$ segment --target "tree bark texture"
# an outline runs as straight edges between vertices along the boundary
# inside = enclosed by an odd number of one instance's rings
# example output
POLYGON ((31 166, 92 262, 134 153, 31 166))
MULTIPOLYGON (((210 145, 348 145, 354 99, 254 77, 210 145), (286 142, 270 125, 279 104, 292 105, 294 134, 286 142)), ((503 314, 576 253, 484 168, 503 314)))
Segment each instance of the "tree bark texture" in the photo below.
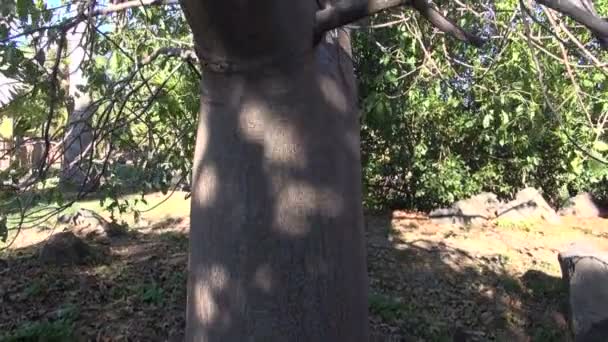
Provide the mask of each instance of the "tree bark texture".
POLYGON ((350 36, 344 31, 332 31, 319 45, 313 46, 314 1, 207 1, 183 0, 182 5, 193 30, 199 58, 223 62, 236 72, 218 72, 208 69, 203 73, 201 104, 193 173, 186 341, 302 341, 355 342, 368 340, 367 277, 362 213, 359 126, 356 90, 350 51, 350 36))
POLYGON ((91 120, 94 112, 91 107, 92 102, 89 94, 79 88, 87 85, 87 80, 82 71, 82 67, 86 60, 86 52, 83 46, 86 38, 87 22, 81 22, 73 29, 68 32, 67 41, 67 50, 69 61, 69 96, 71 103, 66 130, 63 141, 63 161, 61 178, 63 183, 79 186, 88 185, 89 171, 88 163, 91 153, 93 153, 91 120))

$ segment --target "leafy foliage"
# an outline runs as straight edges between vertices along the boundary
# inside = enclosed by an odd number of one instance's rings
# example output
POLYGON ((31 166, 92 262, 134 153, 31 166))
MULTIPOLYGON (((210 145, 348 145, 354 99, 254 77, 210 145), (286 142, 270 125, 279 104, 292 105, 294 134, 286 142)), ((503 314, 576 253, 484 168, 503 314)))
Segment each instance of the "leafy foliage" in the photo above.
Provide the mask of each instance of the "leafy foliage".
MULTIPOLYGON (((128 213, 136 203, 119 201, 119 197, 132 193, 145 194, 154 191, 169 192, 175 185, 189 183, 199 96, 197 91, 200 74, 193 62, 180 57, 157 52, 170 45, 185 49, 192 48, 190 33, 181 12, 174 6, 136 7, 118 15, 100 16, 89 21, 81 45, 90 56, 80 67, 87 81, 80 91, 88 92, 93 100, 94 113, 90 123, 94 140, 91 175, 99 178, 100 187, 95 190, 102 206, 114 215, 128 213)), ((0 109, 0 118, 12 118, 15 129, 11 132, 16 142, 35 139, 60 142, 66 132, 67 117, 74 99, 67 96, 70 75, 65 72, 71 52, 66 50, 64 37, 74 26, 72 21, 77 13, 84 10, 80 3, 67 2, 53 8, 41 1, 19 0, 2 3, 3 18, 0 22, 0 64, 7 67, 0 68, 1 73, 24 84, 27 91, 21 92, 9 106, 0 109)), ((22 167, 17 162, 9 171, 0 173, 0 181, 17 185, 24 183, 24 179, 36 177, 19 195, 0 201, 0 214, 18 207, 24 213, 39 203, 49 203, 56 213, 86 194, 80 189, 62 189, 46 181, 55 177, 59 171, 50 165, 42 173, 22 167)), ((8 226, 35 226, 49 217, 50 212, 23 221, 9 217, 8 226)))
MULTIPOLYGON (((446 204, 481 191, 491 191, 505 197, 512 196, 520 187, 531 186, 542 188, 553 204, 559 205, 568 196, 579 191, 605 192, 605 180, 608 175, 608 167, 598 160, 607 160, 605 127, 608 114, 608 100, 604 95, 608 86, 607 71, 573 53, 563 60, 560 42, 555 39, 543 40, 543 50, 530 50, 526 33, 525 15, 516 1, 501 1, 469 10, 462 18, 462 25, 481 19, 473 13, 484 13, 483 27, 471 27, 493 38, 481 49, 474 49, 450 40, 428 35, 415 24, 416 19, 392 14, 375 17, 370 25, 402 19, 392 25, 370 31, 359 31, 356 36, 357 66, 363 112, 362 129, 364 178, 366 189, 366 203, 370 208, 405 207, 427 209, 446 204), (575 78, 567 77, 571 68, 575 78)), ((578 31, 584 38, 586 51, 602 60, 607 54, 599 50, 590 36, 578 31)), ((540 37, 548 32, 538 25, 532 27, 531 37, 540 37)), ((547 15, 538 9, 537 20, 547 22, 547 15)), ((608 8, 605 3, 599 10, 606 12, 608 8)))

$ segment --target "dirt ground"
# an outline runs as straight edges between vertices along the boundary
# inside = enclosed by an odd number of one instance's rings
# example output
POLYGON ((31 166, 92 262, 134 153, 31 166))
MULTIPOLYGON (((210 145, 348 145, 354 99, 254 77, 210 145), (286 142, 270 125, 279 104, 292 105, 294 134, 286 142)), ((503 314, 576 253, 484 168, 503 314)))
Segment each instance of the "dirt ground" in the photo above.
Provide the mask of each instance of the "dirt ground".
POLYGON ((565 313, 565 289, 563 285, 557 255, 561 250, 574 241, 584 241, 604 249, 608 248, 608 219, 581 219, 563 216, 561 224, 536 223, 532 224, 489 224, 485 227, 467 228, 434 225, 424 215, 397 211, 389 216, 368 218, 368 255, 372 294, 370 305, 373 327, 408 341, 570 341, 565 313))
MULTIPOLYGON (((565 293, 561 282, 557 254, 567 243, 583 240, 608 249, 608 220, 564 218, 560 225, 536 224, 508 225, 494 224, 478 228, 464 228, 432 225, 423 214, 396 211, 386 215, 366 217, 370 282, 370 322, 375 341, 569 341, 563 303, 565 293)), ((25 232, 11 250, 0 256, 0 341, 33 341, 37 335, 51 336, 50 341, 76 340, 93 341, 181 341, 185 315, 188 220, 182 213, 176 217, 154 217, 143 227, 133 227, 128 234, 104 246, 108 254, 104 262, 83 266, 55 267, 41 266, 35 254, 50 231, 25 232)))

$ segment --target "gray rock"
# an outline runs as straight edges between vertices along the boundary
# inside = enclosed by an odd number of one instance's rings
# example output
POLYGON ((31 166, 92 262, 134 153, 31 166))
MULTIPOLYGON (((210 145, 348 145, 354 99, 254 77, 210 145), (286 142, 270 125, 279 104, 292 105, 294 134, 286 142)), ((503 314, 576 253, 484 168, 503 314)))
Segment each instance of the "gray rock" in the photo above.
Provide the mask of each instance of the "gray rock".
POLYGON ((436 224, 469 225, 477 226, 484 224, 496 216, 496 210, 501 204, 498 200, 496 195, 492 193, 484 192, 467 199, 461 200, 456 202, 449 208, 443 208, 432 211, 429 216, 432 222, 436 224))
POLYGON ((115 223, 106 221, 102 216, 91 210, 85 209, 80 209, 70 218, 71 230, 73 232, 79 237, 99 242, 108 243, 112 238, 126 234, 126 230, 124 227, 120 226, 115 223))
POLYGON ((544 220, 551 223, 559 223, 560 219, 555 211, 545 200, 539 190, 532 188, 525 188, 517 193, 515 199, 501 206, 497 212, 497 218, 507 220, 511 222, 519 222, 537 220, 544 220))
POLYGON ((576 243, 569 246, 569 248, 558 255, 563 280, 568 290, 569 318, 570 325, 574 333, 576 342, 608 341, 608 252, 600 251, 585 243, 576 243))
POLYGON ((602 211, 600 207, 593 198, 591 194, 585 192, 578 195, 569 199, 564 207, 559 211, 559 215, 564 216, 569 215, 578 217, 583 218, 588 218, 599 217, 602 215, 602 211))
POLYGON ((92 247, 79 238, 71 232, 61 232, 50 237, 42 247, 39 254, 39 258, 42 262, 55 265, 78 264, 82 264, 89 260, 94 255, 92 247))
POLYGON ((70 223, 72 219, 72 215, 66 214, 60 214, 57 219, 58 223, 64 224, 68 224, 70 223))
POLYGON ((463 215, 459 210, 452 208, 442 208, 431 211, 429 215, 431 221, 436 224, 445 225, 457 224, 461 223, 464 224, 463 219, 463 215))

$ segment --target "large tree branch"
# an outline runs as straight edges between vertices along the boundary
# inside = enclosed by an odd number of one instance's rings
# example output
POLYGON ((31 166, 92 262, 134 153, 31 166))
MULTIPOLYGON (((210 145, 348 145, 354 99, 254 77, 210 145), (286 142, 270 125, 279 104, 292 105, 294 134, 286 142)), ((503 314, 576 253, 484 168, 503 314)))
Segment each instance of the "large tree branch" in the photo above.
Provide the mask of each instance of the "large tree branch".
POLYGON ((329 6, 317 12, 316 19, 315 34, 319 38, 323 33, 394 7, 403 6, 409 6, 415 9, 438 29, 455 37, 460 40, 480 47, 483 43, 483 39, 465 31, 453 22, 442 15, 438 10, 434 8, 429 0, 354 0, 347 1, 345 0, 329 6))
POLYGON ((424 17, 436 27, 442 31, 455 37, 460 40, 479 47, 485 43, 483 39, 466 31, 450 20, 442 15, 439 11, 432 7, 432 4, 427 0, 412 0, 412 6, 424 17))
POLYGON ((178 57, 184 60, 193 62, 194 63, 198 63, 198 59, 194 50, 190 49, 185 49, 177 47, 163 47, 154 51, 149 55, 143 58, 139 63, 141 65, 145 65, 150 63, 161 55, 165 55, 171 57, 178 57))
POLYGON ((584 8, 577 6, 577 4, 570 0, 535 0, 539 3, 550 8, 551 8, 568 16, 579 23, 585 26, 600 38, 604 45, 608 45, 608 21, 598 16, 584 8))

